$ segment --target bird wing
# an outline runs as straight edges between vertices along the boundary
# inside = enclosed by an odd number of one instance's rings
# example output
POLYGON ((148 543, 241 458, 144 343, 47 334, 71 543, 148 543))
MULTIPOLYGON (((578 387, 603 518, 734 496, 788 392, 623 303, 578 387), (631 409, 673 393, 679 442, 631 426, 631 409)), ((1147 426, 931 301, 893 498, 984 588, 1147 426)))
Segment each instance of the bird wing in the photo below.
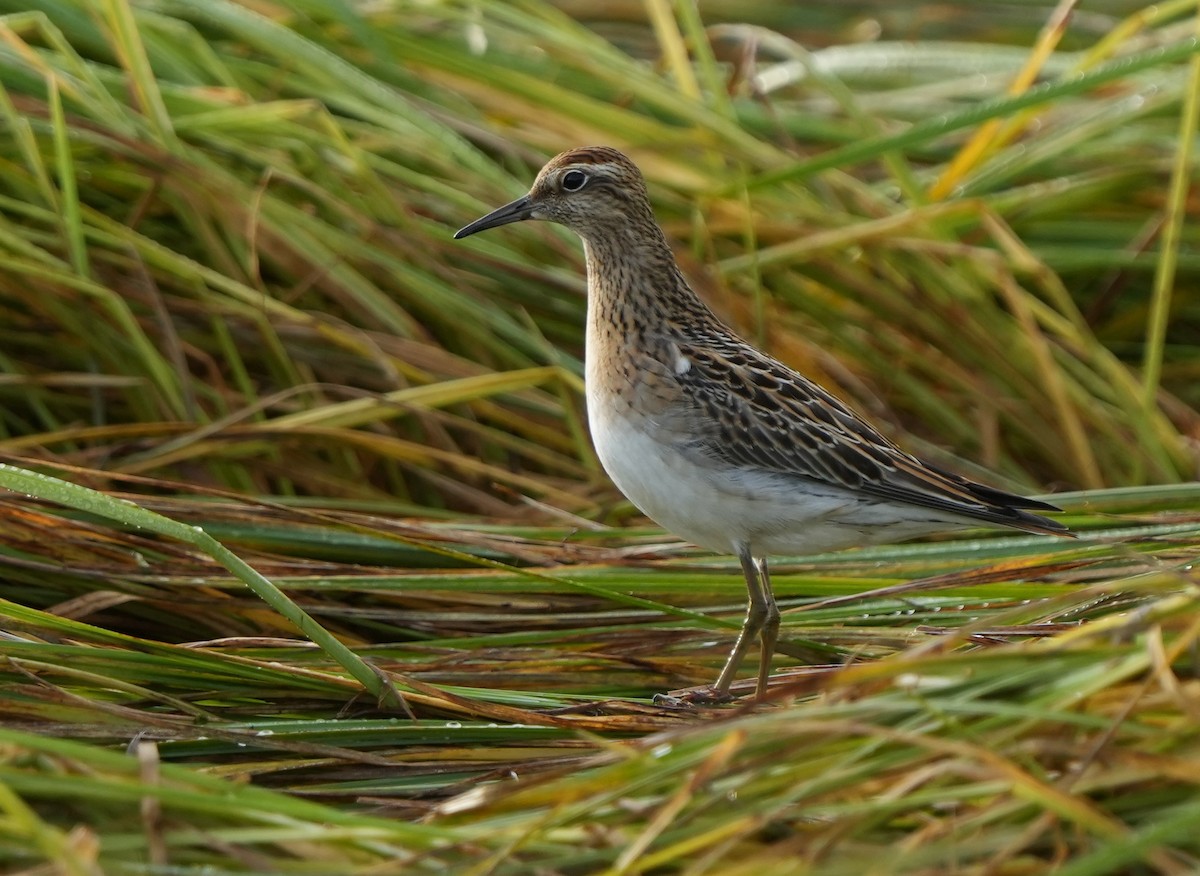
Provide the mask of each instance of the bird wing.
POLYGON ((809 480, 897 503, 908 504, 992 523, 1057 534, 1065 532, 1063 525, 1020 509, 1057 510, 1054 506, 982 485, 922 461, 903 451, 831 394, 803 376, 731 335, 671 338, 666 355, 677 385, 676 412, 684 418, 688 449, 730 465, 809 480))

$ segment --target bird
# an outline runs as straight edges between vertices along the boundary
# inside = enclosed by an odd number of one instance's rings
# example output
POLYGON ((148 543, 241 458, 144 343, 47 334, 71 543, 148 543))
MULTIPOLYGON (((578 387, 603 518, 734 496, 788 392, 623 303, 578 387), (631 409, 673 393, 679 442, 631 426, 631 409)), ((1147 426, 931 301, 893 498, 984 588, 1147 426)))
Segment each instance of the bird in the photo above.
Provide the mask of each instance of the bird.
POLYGON ((589 428, 598 457, 611 480, 637 508, 663 528, 700 547, 738 558, 750 596, 744 622, 725 664, 706 696, 725 701, 746 653, 757 639, 760 649, 755 697, 765 697, 781 620, 766 563, 770 555, 797 555, 892 542, 959 527, 983 524, 1057 536, 1074 536, 1063 524, 1033 512, 1060 512, 1056 506, 978 483, 904 451, 829 391, 734 334, 687 283, 653 211, 643 175, 626 154, 605 145, 569 149, 550 160, 538 173, 528 193, 459 229, 454 239, 528 219, 559 223, 582 238, 586 268, 585 392, 589 428))

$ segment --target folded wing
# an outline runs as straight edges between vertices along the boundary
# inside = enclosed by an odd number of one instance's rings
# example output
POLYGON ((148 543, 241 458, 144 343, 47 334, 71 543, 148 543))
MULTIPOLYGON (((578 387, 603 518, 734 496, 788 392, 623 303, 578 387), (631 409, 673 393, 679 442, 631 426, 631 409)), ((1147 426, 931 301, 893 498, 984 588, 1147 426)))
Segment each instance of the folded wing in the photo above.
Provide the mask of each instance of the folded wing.
POLYGON ((814 481, 895 503, 909 504, 983 522, 1048 534, 1070 535, 1065 526, 1030 511, 1058 511, 1055 506, 980 484, 925 462, 900 449, 840 401, 805 377, 731 336, 720 335, 685 341, 672 338, 673 369, 685 417, 697 424, 721 424, 720 428, 698 428, 690 433, 689 448, 731 465, 814 481))

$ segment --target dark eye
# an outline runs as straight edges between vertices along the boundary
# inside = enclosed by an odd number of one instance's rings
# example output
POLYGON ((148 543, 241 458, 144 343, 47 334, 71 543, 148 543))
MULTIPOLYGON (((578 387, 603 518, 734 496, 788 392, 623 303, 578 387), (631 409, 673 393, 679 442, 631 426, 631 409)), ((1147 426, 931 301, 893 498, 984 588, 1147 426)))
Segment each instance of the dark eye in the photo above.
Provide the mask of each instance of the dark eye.
POLYGON ((588 176, 580 170, 571 170, 564 174, 561 181, 561 185, 564 190, 570 192, 578 191, 583 188, 588 180, 588 176))

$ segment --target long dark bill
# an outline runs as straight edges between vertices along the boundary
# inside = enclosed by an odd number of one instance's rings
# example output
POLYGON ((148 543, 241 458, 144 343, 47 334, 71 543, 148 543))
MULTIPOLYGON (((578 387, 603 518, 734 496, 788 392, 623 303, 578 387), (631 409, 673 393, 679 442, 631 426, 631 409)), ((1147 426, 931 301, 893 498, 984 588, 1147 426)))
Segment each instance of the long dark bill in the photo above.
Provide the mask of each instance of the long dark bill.
POLYGON ((460 239, 478 232, 531 218, 532 209, 529 196, 523 196, 495 210, 467 225, 454 234, 454 239, 460 239))

